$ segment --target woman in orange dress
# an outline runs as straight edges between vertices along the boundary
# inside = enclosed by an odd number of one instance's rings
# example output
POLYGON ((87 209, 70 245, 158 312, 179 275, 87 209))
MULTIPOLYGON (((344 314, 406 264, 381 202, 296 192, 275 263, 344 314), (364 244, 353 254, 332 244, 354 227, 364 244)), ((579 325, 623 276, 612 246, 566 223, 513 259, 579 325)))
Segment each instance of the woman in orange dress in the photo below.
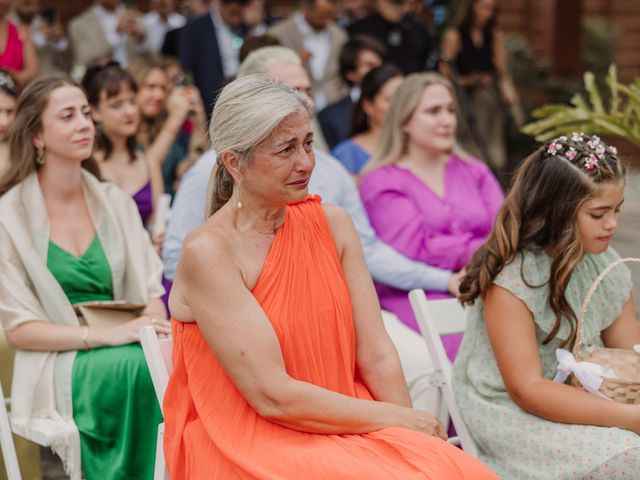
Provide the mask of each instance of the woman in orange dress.
POLYGON ((264 76, 250 75, 231 82, 220 94, 209 130, 219 164, 213 176, 206 222, 186 238, 169 303, 173 314, 174 368, 165 396, 165 454, 171 479, 362 479, 497 479, 480 461, 443 441, 445 432, 432 413, 412 409, 396 352, 383 327, 380 311, 356 233, 348 215, 336 206, 321 205, 319 197, 308 197, 307 187, 314 164, 310 118, 311 107, 305 96, 264 76))

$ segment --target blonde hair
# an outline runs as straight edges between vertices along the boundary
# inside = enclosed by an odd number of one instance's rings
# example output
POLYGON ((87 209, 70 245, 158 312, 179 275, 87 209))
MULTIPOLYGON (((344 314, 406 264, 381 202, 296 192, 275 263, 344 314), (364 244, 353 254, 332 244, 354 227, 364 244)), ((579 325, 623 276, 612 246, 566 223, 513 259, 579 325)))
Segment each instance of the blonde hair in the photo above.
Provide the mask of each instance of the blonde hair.
POLYGON ((250 53, 241 64, 237 76, 239 77, 256 74, 265 74, 269 68, 275 65, 302 65, 300 57, 292 50, 288 48, 280 46, 268 46, 256 50, 250 53))
POLYGON ((239 78, 228 84, 221 92, 216 103, 211 120, 209 132, 211 145, 219 157, 210 177, 205 218, 210 217, 228 201, 233 192, 234 180, 220 160, 222 152, 231 151, 240 157, 240 169, 252 159, 255 148, 262 142, 290 115, 303 111, 312 116, 312 107, 306 96, 266 75, 248 75, 239 78))
MULTIPOLYGON (((439 74, 433 73, 415 73, 406 77, 394 94, 391 100, 390 105, 385 117, 380 135, 375 151, 370 162, 365 166, 364 171, 367 171, 397 162, 406 152, 407 146, 407 137, 403 130, 415 111, 425 89, 433 85, 442 85, 450 92, 455 102, 455 95, 451 83, 439 74)), ((456 146, 455 153, 464 153, 456 146)))
MULTIPOLYGON (((166 75, 165 69, 163 65, 160 61, 146 57, 138 57, 128 64, 127 70, 137 84, 138 92, 144 87, 146 79, 152 71, 157 70, 162 72, 166 75)), ((149 146, 155 139, 161 130, 165 120, 163 112, 157 116, 152 118, 144 117, 141 111, 141 121, 137 137, 140 144, 145 148, 149 146)))

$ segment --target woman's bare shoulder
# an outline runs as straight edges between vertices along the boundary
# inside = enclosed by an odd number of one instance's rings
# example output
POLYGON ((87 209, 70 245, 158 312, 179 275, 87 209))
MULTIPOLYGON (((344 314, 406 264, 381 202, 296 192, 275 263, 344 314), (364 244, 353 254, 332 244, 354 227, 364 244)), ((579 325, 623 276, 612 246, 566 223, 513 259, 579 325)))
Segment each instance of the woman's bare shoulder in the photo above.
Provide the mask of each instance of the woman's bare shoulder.
POLYGON ((343 250, 344 246, 348 244, 351 239, 355 238, 355 228, 350 215, 340 206, 329 204, 321 204, 331 231, 337 249, 340 254, 343 250))
POLYGON ((197 265, 203 262, 215 261, 217 263, 221 262, 226 263, 230 263, 230 255, 232 251, 230 242, 226 234, 227 230, 223 223, 217 219, 212 217, 199 226, 186 236, 181 253, 181 257, 183 257, 183 263, 197 265))

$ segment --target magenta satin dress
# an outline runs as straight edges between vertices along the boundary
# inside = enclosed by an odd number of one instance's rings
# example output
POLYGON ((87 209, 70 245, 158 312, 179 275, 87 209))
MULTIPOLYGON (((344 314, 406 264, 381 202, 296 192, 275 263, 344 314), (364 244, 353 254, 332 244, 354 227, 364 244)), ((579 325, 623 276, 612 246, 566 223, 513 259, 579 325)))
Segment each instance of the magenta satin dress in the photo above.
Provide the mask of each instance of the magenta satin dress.
MULTIPOLYGON (((458 271, 468 264, 473 254, 483 243, 491 231, 495 217, 504 199, 502 189, 487 166, 476 159, 462 159, 454 155, 446 165, 444 196, 440 197, 410 171, 396 165, 388 165, 365 174, 360 181, 360 194, 372 225, 379 237, 400 252, 411 258, 439 268, 458 271)), ((417 322, 412 312, 406 292, 377 282, 376 287, 382 308, 394 313, 408 326, 418 331, 417 322)), ((449 358, 454 361, 461 339, 461 334, 442 337, 449 358)), ((426 291, 428 299, 448 298, 445 292, 426 291)))

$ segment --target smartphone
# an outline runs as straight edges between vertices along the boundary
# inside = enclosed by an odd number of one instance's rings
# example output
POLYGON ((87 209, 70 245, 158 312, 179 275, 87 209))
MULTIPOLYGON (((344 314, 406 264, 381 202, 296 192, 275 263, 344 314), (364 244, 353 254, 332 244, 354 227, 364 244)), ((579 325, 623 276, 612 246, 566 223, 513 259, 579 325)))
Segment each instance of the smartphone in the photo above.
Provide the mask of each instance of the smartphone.
POLYGON ((181 87, 182 86, 190 86, 194 85, 193 74, 190 72, 185 72, 180 82, 181 87))

